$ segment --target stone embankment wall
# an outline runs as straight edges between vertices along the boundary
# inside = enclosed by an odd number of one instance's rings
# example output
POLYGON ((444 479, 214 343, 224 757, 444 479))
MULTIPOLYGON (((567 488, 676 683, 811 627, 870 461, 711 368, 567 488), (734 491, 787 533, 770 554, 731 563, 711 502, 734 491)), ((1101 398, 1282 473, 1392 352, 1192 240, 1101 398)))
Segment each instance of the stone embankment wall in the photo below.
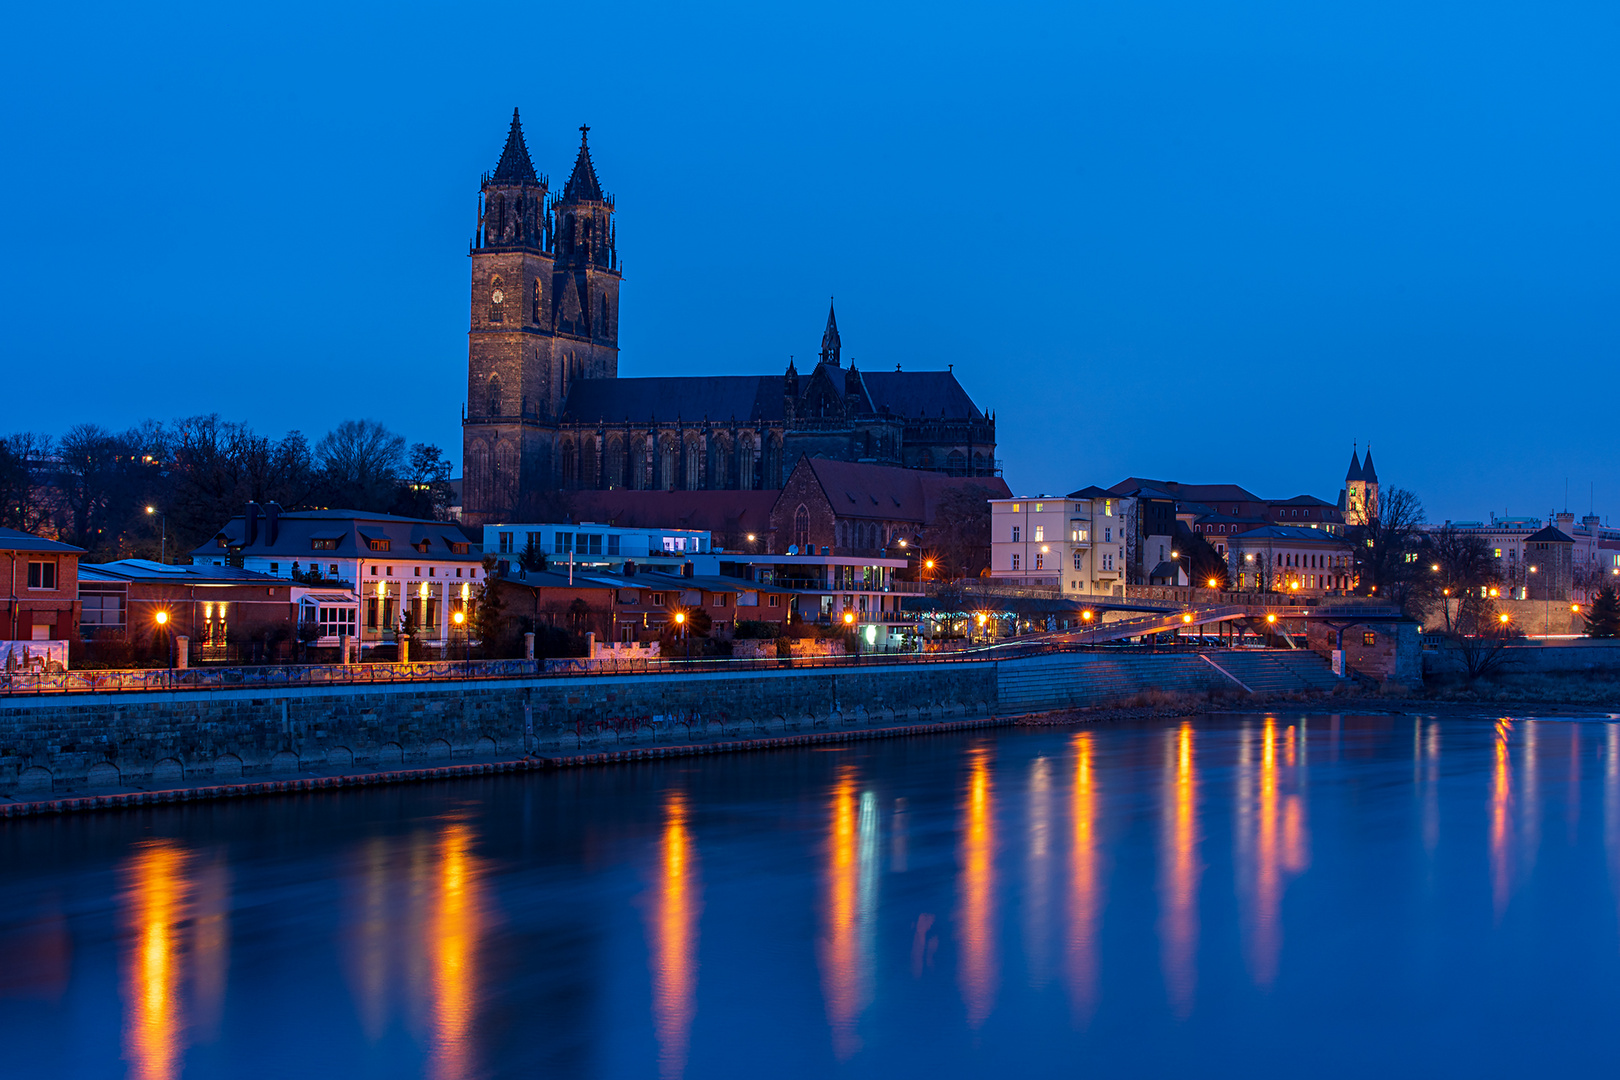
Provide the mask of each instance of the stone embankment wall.
POLYGON ((831 716, 904 721, 988 714, 997 707, 996 663, 986 662, 746 673, 710 673, 428 682, 374 686, 98 693, 0 699, 0 790, 33 790, 60 779, 163 783, 206 774, 223 778, 293 772, 308 765, 371 766, 523 752, 526 747, 576 745, 572 732, 595 732, 597 724, 663 717, 668 730, 700 732, 717 723, 732 728, 746 717, 797 722, 806 729, 831 716))
MULTIPOLYGON (((1620 640, 1580 639, 1551 645, 1531 643, 1509 645, 1505 648, 1506 658, 1492 673, 1505 676, 1522 675, 1563 675, 1576 676, 1589 674, 1613 676, 1620 673, 1620 640)), ((1424 673, 1445 675, 1462 674, 1467 669, 1455 651, 1443 648, 1423 651, 1424 673)))

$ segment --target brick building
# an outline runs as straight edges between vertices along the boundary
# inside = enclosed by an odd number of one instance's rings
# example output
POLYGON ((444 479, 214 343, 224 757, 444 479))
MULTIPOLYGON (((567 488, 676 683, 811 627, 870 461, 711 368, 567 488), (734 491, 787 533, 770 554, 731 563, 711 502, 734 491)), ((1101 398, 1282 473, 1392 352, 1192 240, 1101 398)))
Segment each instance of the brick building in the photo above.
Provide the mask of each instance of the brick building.
POLYGON ((612 196, 601 189, 582 126, 579 153, 559 197, 533 168, 515 109, 506 143, 495 170, 482 180, 476 231, 472 240, 468 386, 464 417, 462 513, 471 524, 545 516, 532 504, 541 493, 559 488, 603 490, 778 490, 797 457, 808 455, 934 471, 960 476, 991 476, 997 472, 994 418, 977 408, 950 371, 866 372, 842 364, 840 331, 830 308, 817 362, 802 375, 793 361, 776 375, 618 377, 620 267, 612 196))
POLYGON ((812 548, 834 555, 876 556, 901 553, 900 541, 911 543, 934 522, 941 498, 951 491, 977 485, 992 498, 1008 498, 1011 492, 1000 477, 953 477, 939 473, 802 456, 788 477, 772 509, 770 519, 772 552, 786 553, 790 548, 802 553, 812 548))
MULTIPOLYGON (((82 566, 77 585, 84 613, 81 630, 86 641, 126 643, 135 647, 166 647, 168 634, 187 637, 190 657, 201 661, 235 659, 254 654, 257 645, 263 655, 290 651, 301 618, 300 601, 309 588, 273 575, 233 567, 198 563, 186 565, 166 564, 140 558, 82 566), (158 623, 158 612, 164 612, 165 622, 158 623), (264 645, 286 648, 264 650, 264 645)), ((349 596, 345 605, 352 614, 355 604, 349 596)))
POLYGON ((10 641, 33 641, 70 640, 78 634, 79 610, 77 592, 78 565, 83 549, 8 528, 0 528, 0 571, 7 589, 4 622, 0 626, 0 638, 10 641))

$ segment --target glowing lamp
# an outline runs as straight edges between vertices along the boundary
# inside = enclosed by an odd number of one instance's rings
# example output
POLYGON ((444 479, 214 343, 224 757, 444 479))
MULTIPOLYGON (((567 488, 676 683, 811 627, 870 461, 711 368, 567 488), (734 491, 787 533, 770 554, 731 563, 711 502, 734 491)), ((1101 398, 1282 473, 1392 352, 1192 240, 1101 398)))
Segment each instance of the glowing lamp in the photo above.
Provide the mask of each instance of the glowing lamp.
POLYGON ((684 612, 677 612, 674 617, 675 621, 677 625, 683 624, 686 620, 686 616, 684 612))
POLYGON ((1184 624, 1191 624, 1193 620, 1192 614, 1183 614, 1182 619, 1184 624))
POLYGON ((1268 614, 1266 617, 1268 624, 1275 624, 1277 621, 1277 616, 1274 614, 1268 614))
POLYGON ((452 614, 452 621, 459 627, 464 623, 466 617, 464 612, 458 610, 452 614))
POLYGON ((1088 622, 1092 620, 1094 613, 1088 610, 1082 613, 1082 619, 1088 622))
POLYGON ((1572 612, 1577 613, 1580 611, 1580 604, 1576 603, 1572 604, 1570 609, 1572 612))
POLYGON ((159 610, 155 615, 155 619, 158 625, 162 626, 166 625, 169 620, 169 614, 167 611, 159 610))
POLYGON ((1500 623, 1505 624, 1509 622, 1509 616, 1507 613, 1503 613, 1498 616, 1500 623))
POLYGON ((1213 589, 1218 587, 1218 578, 1212 577, 1207 580, 1207 587, 1213 589))
POLYGON ((846 625, 854 624, 855 616, 852 611, 846 611, 843 616, 843 620, 846 625))

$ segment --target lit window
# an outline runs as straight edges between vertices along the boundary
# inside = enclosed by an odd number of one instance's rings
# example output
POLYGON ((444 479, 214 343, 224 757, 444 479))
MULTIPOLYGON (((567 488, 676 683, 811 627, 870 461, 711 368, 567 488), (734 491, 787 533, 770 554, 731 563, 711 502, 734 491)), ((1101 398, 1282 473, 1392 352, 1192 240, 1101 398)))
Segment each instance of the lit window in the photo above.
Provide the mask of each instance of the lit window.
POLYGON ((1044 526, 1040 525, 1036 525, 1034 528, 1034 538, 1035 542, 1040 542, 1044 541, 1044 526))
POLYGON ((1041 570, 1044 568, 1044 557, 1040 554, 1035 554, 1035 570, 1041 570))
POLYGON ((1037 512, 1042 512, 1044 504, 1039 502, 1034 504, 1034 510, 1037 512))
POLYGON ((1020 569, 1020 556, 1016 553, 1011 555, 1011 569, 1016 571, 1016 570, 1020 569))
POLYGON ((1021 504, 1017 502, 1013 503, 1011 508, 1012 512, 1016 513, 1021 512, 1021 504))

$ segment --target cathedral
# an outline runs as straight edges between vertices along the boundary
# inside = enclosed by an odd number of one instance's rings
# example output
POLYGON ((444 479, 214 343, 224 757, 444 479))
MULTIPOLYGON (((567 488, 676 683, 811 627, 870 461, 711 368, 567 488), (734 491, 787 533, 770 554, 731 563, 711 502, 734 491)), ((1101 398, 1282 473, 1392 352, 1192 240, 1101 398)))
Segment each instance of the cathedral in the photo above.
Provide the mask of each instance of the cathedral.
POLYGON ((613 197, 602 189, 589 153, 588 127, 582 126, 578 155, 559 196, 533 168, 516 110, 496 169, 482 177, 476 233, 471 242, 471 306, 467 397, 463 421, 464 521, 476 523, 533 518, 545 495, 559 489, 706 490, 778 490, 801 455, 913 468, 963 476, 996 476, 995 419, 978 409, 950 371, 866 372, 841 362, 841 337, 830 305, 818 360, 802 374, 791 360, 781 375, 618 377, 620 270, 613 197))

